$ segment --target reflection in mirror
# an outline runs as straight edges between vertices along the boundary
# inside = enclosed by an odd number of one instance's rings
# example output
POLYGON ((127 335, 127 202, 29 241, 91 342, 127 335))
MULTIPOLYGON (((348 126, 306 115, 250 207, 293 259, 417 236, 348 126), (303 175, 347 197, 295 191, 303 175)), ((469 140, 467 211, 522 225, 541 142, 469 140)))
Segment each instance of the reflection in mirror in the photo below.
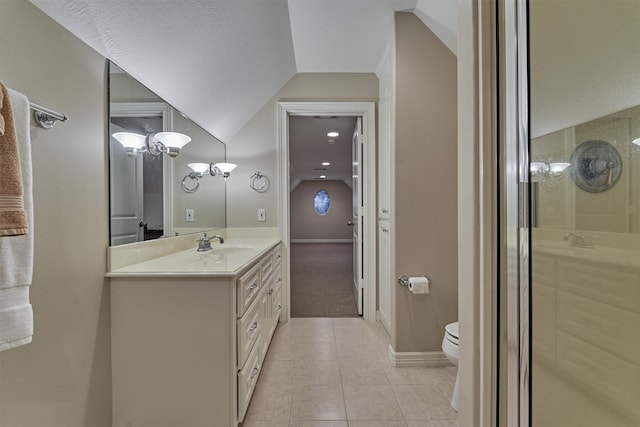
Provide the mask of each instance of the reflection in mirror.
POLYGON ((640 233, 640 146, 633 142, 640 137, 640 107, 635 107, 533 139, 531 145, 531 180, 535 184, 532 196, 534 225, 538 227, 626 233, 640 233))
POLYGON ((225 145, 203 129, 184 116, 136 80, 111 63, 109 92, 110 106, 109 146, 110 154, 110 208, 111 246, 226 227, 225 180, 220 178, 202 180, 197 192, 187 193, 182 187, 182 179, 192 171, 188 163, 220 163, 225 161, 225 145), (192 140, 180 150, 180 154, 174 159, 162 153, 155 155, 146 150, 132 156, 112 135, 117 132, 130 132, 144 136, 153 135, 165 131, 178 132, 189 136, 192 140))

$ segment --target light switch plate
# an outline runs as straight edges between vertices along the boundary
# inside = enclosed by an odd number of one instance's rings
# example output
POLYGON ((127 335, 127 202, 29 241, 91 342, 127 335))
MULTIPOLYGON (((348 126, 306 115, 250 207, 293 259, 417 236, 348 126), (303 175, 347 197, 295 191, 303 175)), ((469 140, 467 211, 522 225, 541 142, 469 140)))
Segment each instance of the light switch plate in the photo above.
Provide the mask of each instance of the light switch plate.
POLYGON ((185 221, 188 222, 193 222, 194 220, 194 209, 186 209, 186 214, 185 221))
POLYGON ((265 222, 266 220, 266 211, 264 208, 260 208, 259 210, 258 208, 258 221, 261 222, 265 222))

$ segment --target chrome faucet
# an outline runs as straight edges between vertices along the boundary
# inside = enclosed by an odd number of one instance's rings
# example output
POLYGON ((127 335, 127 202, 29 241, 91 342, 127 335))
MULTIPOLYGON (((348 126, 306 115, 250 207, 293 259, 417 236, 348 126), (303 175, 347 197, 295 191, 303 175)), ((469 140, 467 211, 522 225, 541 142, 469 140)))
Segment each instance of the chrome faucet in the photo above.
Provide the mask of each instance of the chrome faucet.
POLYGON ((215 235, 210 237, 208 237, 206 232, 205 231, 203 238, 197 240, 198 244, 198 246, 197 251, 200 252, 205 251, 212 250, 211 241, 211 239, 218 239, 221 244, 225 243, 224 242, 224 238, 223 237, 219 235, 215 235))
POLYGON ((577 234, 569 232, 564 235, 563 240, 565 241, 569 241, 571 246, 585 248, 593 248, 594 246, 592 238, 587 237, 582 234, 577 234))

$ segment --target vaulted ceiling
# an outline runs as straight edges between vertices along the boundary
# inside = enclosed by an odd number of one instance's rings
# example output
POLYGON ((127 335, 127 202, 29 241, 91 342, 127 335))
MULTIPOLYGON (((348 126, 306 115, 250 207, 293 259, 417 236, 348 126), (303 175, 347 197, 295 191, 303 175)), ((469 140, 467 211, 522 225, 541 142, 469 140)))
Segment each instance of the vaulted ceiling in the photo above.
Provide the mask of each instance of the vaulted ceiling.
POLYGON ((394 11, 413 11, 455 54, 456 42, 456 1, 450 0, 100 0, 29 0, 36 6, 105 57, 110 59, 190 118, 224 142, 228 142, 281 87, 298 72, 354 72, 375 73, 389 38, 394 11))

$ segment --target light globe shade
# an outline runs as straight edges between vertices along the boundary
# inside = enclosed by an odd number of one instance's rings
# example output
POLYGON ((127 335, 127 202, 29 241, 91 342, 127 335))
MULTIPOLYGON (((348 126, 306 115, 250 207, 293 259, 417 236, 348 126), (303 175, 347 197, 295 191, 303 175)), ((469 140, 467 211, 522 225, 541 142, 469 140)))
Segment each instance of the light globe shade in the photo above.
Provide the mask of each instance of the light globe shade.
POLYGON ((566 162, 557 162, 555 163, 550 163, 549 165, 549 169, 551 173, 561 173, 567 169, 571 164, 566 162))
POLYGON ((215 169, 217 169, 224 174, 228 175, 231 172, 237 167, 237 165, 232 163, 216 163, 214 166, 215 169))
POLYGON ((130 148, 134 148, 139 150, 146 147, 146 136, 130 132, 117 132, 112 135, 123 147, 130 148))
POLYGON ((632 142, 634 144, 640 146, 640 138, 635 138, 637 139, 633 139, 632 142))
POLYGON ((180 149, 192 140, 189 136, 180 133, 174 132, 161 132, 156 134, 155 134, 154 138, 162 143, 166 147, 176 148, 180 149))
POLYGON ((209 170, 209 164, 207 163, 189 163, 188 165, 194 172, 202 174, 207 173, 209 170))
POLYGON ((542 162, 531 162, 530 165, 530 172, 535 175, 536 174, 544 173, 549 171, 549 167, 546 163, 542 162))

